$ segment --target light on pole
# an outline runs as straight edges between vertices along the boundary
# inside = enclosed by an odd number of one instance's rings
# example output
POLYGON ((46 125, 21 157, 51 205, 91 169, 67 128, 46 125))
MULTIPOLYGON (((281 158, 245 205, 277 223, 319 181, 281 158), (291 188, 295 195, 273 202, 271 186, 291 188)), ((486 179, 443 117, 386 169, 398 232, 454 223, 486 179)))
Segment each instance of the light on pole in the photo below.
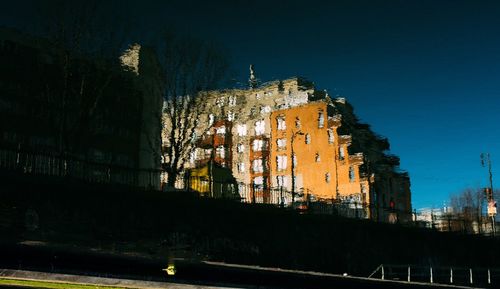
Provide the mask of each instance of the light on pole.
POLYGON ((295 187, 296 183, 295 178, 295 162, 296 158, 294 148, 294 141, 297 135, 304 135, 304 133, 300 131, 301 130, 294 132, 292 129, 291 142, 291 167, 292 187, 292 191, 291 189, 292 197, 292 207, 294 206, 295 198, 295 187))
POLYGON ((495 202, 493 194, 493 185, 492 178, 491 163, 490 154, 488 153, 481 153, 480 158, 481 156, 481 163, 483 167, 488 166, 489 178, 490 187, 489 190, 490 190, 489 195, 486 188, 488 207, 488 214, 490 215, 492 224, 492 233, 494 237, 496 234, 495 221, 495 217, 496 213, 497 212, 493 211, 490 212, 490 208, 493 209, 494 207, 495 202))

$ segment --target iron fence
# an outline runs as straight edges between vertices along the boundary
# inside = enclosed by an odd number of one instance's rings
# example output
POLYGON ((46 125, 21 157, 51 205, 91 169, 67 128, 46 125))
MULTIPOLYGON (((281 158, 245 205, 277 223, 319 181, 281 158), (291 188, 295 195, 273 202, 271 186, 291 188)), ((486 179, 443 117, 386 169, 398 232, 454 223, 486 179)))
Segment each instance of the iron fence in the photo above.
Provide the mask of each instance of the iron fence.
POLYGON ((391 280, 411 282, 430 283, 444 284, 464 286, 471 286, 497 287, 500 282, 500 268, 479 268, 430 266, 408 265, 380 264, 368 278, 377 278, 385 280, 391 280))
MULTIPOLYGON (((216 177, 186 177, 181 175, 175 185, 176 189, 193 191, 204 197, 230 199, 251 204, 262 204, 285 208, 291 208, 304 212, 316 214, 328 214, 361 219, 371 219, 383 222, 400 223, 409 223, 418 224, 409 212, 396 211, 385 208, 375 208, 371 205, 350 200, 318 199, 313 195, 303 191, 292 192, 284 187, 267 187, 263 185, 251 185, 237 182, 228 175, 221 179, 216 177)), ((0 170, 17 172, 26 175, 55 177, 59 179, 75 179, 91 183, 121 185, 136 188, 159 190, 164 172, 160 170, 143 170, 107 163, 101 163, 72 156, 61 156, 48 153, 36 152, 10 148, 0 148, 0 170)))
POLYGON ((63 178, 70 178, 92 183, 124 185, 147 189, 154 189, 159 188, 160 180, 160 170, 144 170, 107 163, 101 163, 69 156, 60 156, 52 154, 11 149, 0 148, 0 170, 12 171, 27 175, 42 176, 47 176, 63 178))

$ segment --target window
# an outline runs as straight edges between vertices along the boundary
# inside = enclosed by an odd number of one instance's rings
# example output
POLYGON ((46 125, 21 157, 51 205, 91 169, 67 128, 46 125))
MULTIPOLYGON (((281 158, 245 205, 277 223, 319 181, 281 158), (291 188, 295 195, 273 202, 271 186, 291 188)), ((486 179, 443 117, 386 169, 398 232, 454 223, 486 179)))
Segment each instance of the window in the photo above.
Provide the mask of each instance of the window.
POLYGON ((301 127, 301 123, 299 117, 296 117, 295 120, 295 127, 298 129, 302 128, 301 127))
POLYGON ((264 187, 264 177, 262 176, 258 176, 253 179, 253 182, 254 188, 259 189, 263 189, 264 187))
POLYGON ((235 106, 237 102, 237 97, 235 96, 229 96, 228 103, 229 101, 229 106, 235 106))
POLYGON ((292 162, 294 167, 298 166, 297 165, 297 159, 296 154, 292 154, 292 162))
POLYGON ((321 110, 318 114, 318 128, 323 128, 324 126, 324 115, 322 111, 321 110))
POLYGON ((264 149, 266 144, 264 140, 260 139, 255 139, 252 144, 252 147, 253 151, 262 151, 264 149))
POLYGON ((261 95, 258 93, 255 94, 256 99, 259 99, 257 100, 261 99, 261 95))
POLYGON ((206 157, 210 157, 212 154, 212 149, 205 149, 204 152, 204 156, 206 157))
POLYGON ((253 172, 258 173, 260 172, 261 174, 264 170, 263 165, 263 160, 261 159, 257 159, 253 160, 253 172))
POLYGON ((245 164, 243 162, 239 162, 241 163, 238 163, 238 172, 240 173, 244 173, 245 171, 245 164))
POLYGON ((286 143, 288 141, 284 138, 280 138, 282 139, 277 139, 277 145, 278 149, 283 150, 281 149, 286 149, 286 143))
POLYGON ((260 120, 255 123, 255 134, 257 135, 261 135, 265 133, 265 124, 264 120, 260 120))
POLYGON ((277 122, 277 129, 280 130, 286 130, 286 126, 285 117, 283 116, 279 116, 276 118, 277 122))
POLYGON ((353 167, 351 165, 349 168, 349 180, 350 182, 354 182, 355 180, 355 172, 353 167))
POLYGON ((287 186, 288 180, 287 181, 287 176, 280 175, 276 177, 277 181, 277 185, 280 187, 287 186))
POLYGON ((238 124, 237 127, 237 132, 238 136, 246 136, 247 134, 247 128, 246 124, 238 124))
POLYGON ((283 155, 279 156, 278 155, 276 159, 277 165, 277 169, 278 171, 282 171, 286 169, 287 167, 287 156, 283 155))
POLYGON ((216 105, 220 107, 224 106, 225 99, 223 98, 225 97, 220 97, 216 99, 216 105))
POLYGON ((235 113, 233 111, 229 111, 227 114, 227 120, 229 121, 233 121, 235 118, 235 113))
POLYGON ((218 146, 216 149, 216 153, 217 157, 224 158, 225 158, 225 150, 224 146, 218 146))
POLYGON ((311 142, 311 138, 309 133, 308 132, 305 136, 305 142, 306 144, 310 144, 311 142))
POLYGON ((190 152, 190 156, 189 160, 190 164, 194 164, 196 159, 196 150, 190 152))
POLYGON ((260 113, 262 114, 271 112, 271 107, 269 106, 264 106, 260 108, 260 113))
POLYGON ((328 140, 329 144, 333 144, 334 142, 334 133, 332 129, 328 129, 328 140))
POLYGON ((216 134, 222 135, 226 133, 226 129, 225 126, 219 126, 221 127, 216 127, 216 134))
POLYGON ((345 151, 343 147, 340 147, 339 150, 339 160, 344 160, 345 158, 345 151))
POLYGON ((245 150, 245 145, 240 143, 238 144, 237 145, 237 152, 239 153, 243 153, 245 150))
POLYGON ((330 183, 331 177, 329 172, 328 171, 325 175, 325 181, 326 183, 330 183))
POLYGON ((215 117, 214 116, 213 114, 209 114, 209 126, 212 126, 214 122, 215 117))
POLYGON ((319 153, 316 153, 315 157, 315 161, 317 162, 320 162, 321 161, 319 153))

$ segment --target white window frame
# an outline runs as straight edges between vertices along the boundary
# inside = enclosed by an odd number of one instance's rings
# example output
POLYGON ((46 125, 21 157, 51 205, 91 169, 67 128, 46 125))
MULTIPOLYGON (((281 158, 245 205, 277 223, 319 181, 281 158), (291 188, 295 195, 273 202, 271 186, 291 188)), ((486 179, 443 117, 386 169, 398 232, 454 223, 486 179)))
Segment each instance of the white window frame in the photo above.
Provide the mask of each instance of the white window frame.
POLYGON ((262 173, 264 172, 263 159, 261 158, 257 159, 254 159, 252 163, 252 168, 254 173, 262 173))
POLYGON ((356 177, 355 170, 353 166, 350 166, 349 169, 349 180, 351 183, 356 181, 356 177))
POLYGON ((245 151, 245 145, 240 143, 238 143, 237 146, 237 152, 240 153, 244 153, 245 151))
POLYGON ((265 140, 259 139, 254 139, 252 143, 252 149, 254 152, 263 151, 265 146, 265 140))
POLYGON ((286 149, 287 141, 287 139, 285 138, 279 138, 281 139, 277 139, 276 141, 278 149, 286 149))
POLYGON ((333 144, 335 140, 334 132, 333 129, 328 129, 328 142, 329 144, 333 144))
POLYGON ((324 126, 325 120, 324 113, 323 111, 319 111, 318 114, 318 128, 323 128, 324 126))
POLYGON ((221 158, 224 159, 225 159, 225 147, 221 145, 216 148, 216 155, 221 158))
POLYGON ((229 96, 228 100, 229 106, 236 106, 237 101, 237 97, 233 95, 231 96, 229 96))
POLYGON ((216 134, 221 135, 225 135, 226 133, 226 127, 224 126, 220 126, 215 128, 216 130, 216 134))
POLYGON ((287 187, 288 185, 288 177, 283 175, 278 175, 277 177, 276 175, 277 186, 282 187, 287 187))
POLYGON ((339 160, 344 160, 345 158, 345 150, 343 146, 342 145, 339 149, 339 160))
POLYGON ((256 122, 255 123, 255 135, 257 135, 257 136, 265 134, 265 122, 264 120, 260 120, 256 122))
POLYGON ((246 124, 238 124, 237 127, 237 132, 238 136, 246 136, 247 134, 247 128, 246 124))
POLYGON ((286 130, 286 124, 285 117, 283 116, 278 116, 277 118, 276 116, 277 125, 277 129, 280 130, 286 130))
POLYGON ((283 171, 287 169, 287 156, 285 155, 278 155, 276 158, 277 171, 283 171))
POLYGON ((245 171, 245 164, 244 162, 240 162, 239 164, 238 162, 238 172, 240 173, 244 173, 245 171))

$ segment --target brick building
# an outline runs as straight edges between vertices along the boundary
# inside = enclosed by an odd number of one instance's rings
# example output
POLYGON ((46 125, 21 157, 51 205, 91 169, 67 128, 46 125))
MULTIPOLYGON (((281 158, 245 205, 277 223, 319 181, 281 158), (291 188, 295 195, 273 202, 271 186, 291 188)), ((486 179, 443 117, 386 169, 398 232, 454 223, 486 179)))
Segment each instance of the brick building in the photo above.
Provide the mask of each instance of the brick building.
MULTIPOLYGON (((267 83, 259 86, 255 85, 248 89, 231 89, 207 92, 206 100, 208 104, 203 117, 210 120, 205 124, 213 129, 202 128, 198 131, 207 131, 210 137, 230 139, 222 144, 218 143, 211 146, 198 146, 194 151, 190 167, 195 167, 214 150, 218 152, 215 161, 221 165, 230 168, 239 185, 239 193, 244 201, 251 202, 290 205, 294 202, 316 201, 349 203, 354 207, 361 206, 366 212, 365 216, 385 221, 395 215, 402 220, 411 215, 411 199, 408 174, 399 170, 399 158, 386 154, 389 147, 387 140, 378 136, 365 124, 359 123, 350 105, 342 98, 332 99, 326 92, 315 89, 313 83, 301 78, 292 78, 286 80, 267 83), (224 121, 224 129, 219 129, 224 121), (220 158, 222 150, 224 158, 220 158)), ((207 138, 206 133, 201 139, 207 138)))

